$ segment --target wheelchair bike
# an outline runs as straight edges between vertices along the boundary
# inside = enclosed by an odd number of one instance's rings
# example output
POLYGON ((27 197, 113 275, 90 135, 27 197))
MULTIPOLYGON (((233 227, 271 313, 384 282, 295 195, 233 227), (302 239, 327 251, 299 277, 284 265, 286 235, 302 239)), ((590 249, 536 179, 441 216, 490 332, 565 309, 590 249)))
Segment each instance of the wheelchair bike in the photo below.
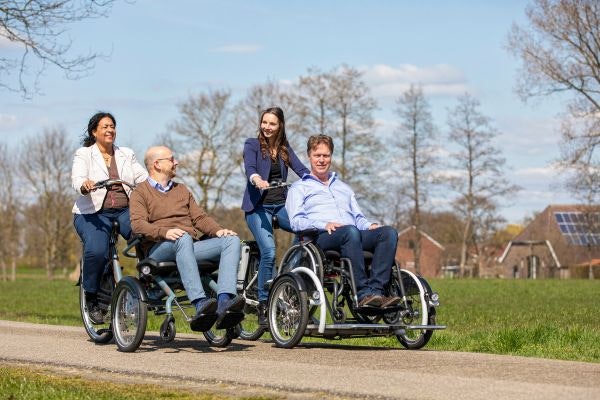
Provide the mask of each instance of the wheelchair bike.
MULTIPOLYGON (((186 294, 175 261, 158 261, 145 257, 141 245, 143 237, 138 234, 124 250, 122 254, 139 259, 136 267, 138 276, 126 276, 119 280, 114 290, 111 306, 112 329, 118 349, 124 352, 133 352, 140 346, 146 331, 148 312, 165 316, 159 330, 160 338, 164 344, 173 341, 176 335, 174 310, 180 311, 188 323, 195 313, 195 307, 189 300, 186 294), (191 309, 190 316, 185 312, 191 309)), ((216 314, 202 315, 203 323, 209 329, 199 328, 210 346, 224 347, 230 344, 233 339, 239 336, 238 322, 243 320, 244 312, 226 311, 228 318, 236 321, 231 328, 219 329, 213 324, 217 318, 216 314)), ((208 297, 217 298, 217 284, 219 260, 198 263, 202 284, 208 297)))
MULTIPOLYGON (((446 328, 435 323, 436 309, 439 305, 439 295, 433 291, 425 279, 407 270, 401 269, 397 264, 393 266, 390 281, 386 289, 386 295, 401 297, 401 304, 384 308, 366 307, 359 307, 356 292, 356 288, 350 260, 341 256, 338 252, 329 250, 324 252, 314 242, 316 231, 298 232, 302 240, 288 249, 281 262, 279 274, 271 286, 268 304, 268 316, 271 335, 277 347, 291 348, 297 345, 304 336, 320 337, 328 339, 335 339, 355 337, 396 336, 401 345, 408 349, 420 349, 428 343, 434 331, 446 328)), ((368 270, 373 257, 372 253, 364 251, 365 265, 368 270)))
MULTIPOLYGON (((125 256, 139 259, 137 264, 138 276, 123 276, 117 248, 119 226, 116 220, 112 225, 109 241, 109 260, 102 273, 100 286, 97 296, 98 305, 104 316, 102 324, 95 324, 89 316, 90 307, 87 303, 80 276, 79 284, 80 310, 84 327, 88 335, 95 343, 104 344, 114 339, 120 351, 133 352, 138 348, 142 341, 146 330, 148 311, 166 316, 160 328, 160 340, 165 343, 173 340, 176 334, 175 321, 173 314, 174 308, 180 310, 188 322, 192 319, 186 313, 186 309, 192 308, 191 314, 195 315, 195 308, 187 299, 175 262, 158 262, 143 257, 140 235, 132 238, 123 252, 125 256)), ((214 327, 202 333, 210 345, 225 347, 239 334, 240 328, 236 327, 226 329, 218 329, 214 327)), ((202 283, 207 295, 217 298, 217 280, 218 261, 211 263, 204 263, 200 265, 202 283)), ((238 288, 246 288, 246 266, 251 262, 249 246, 245 244, 241 252, 246 255, 243 266, 239 271, 238 288)), ((95 189, 121 184, 134 186, 122 180, 106 180, 95 183, 95 189)), ((83 272, 83 260, 79 266, 83 272)))

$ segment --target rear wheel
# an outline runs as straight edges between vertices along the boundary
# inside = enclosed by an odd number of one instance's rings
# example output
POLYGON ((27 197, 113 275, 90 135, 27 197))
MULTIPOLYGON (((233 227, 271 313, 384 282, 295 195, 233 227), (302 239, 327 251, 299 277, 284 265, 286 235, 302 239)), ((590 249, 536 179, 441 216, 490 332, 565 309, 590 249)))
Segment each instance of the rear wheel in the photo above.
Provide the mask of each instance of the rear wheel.
POLYGON ((136 284, 137 279, 131 277, 127 277, 118 283, 113 296, 112 324, 116 342, 119 350, 125 352, 133 352, 138 348, 144 337, 147 321, 147 304, 143 301, 144 295, 140 284, 136 284))
MULTIPOLYGON (((103 324, 94 324, 90 318, 89 313, 91 305, 87 304, 80 273, 79 292, 79 298, 80 312, 85 330, 93 342, 100 344, 104 344, 110 342, 113 338, 113 333, 111 327, 110 319, 108 316, 110 312, 110 304, 102 304, 105 309, 106 314, 103 324)), ((112 293, 114 286, 114 282, 111 275, 106 273, 102 280, 110 280, 110 282, 106 282, 100 286, 105 289, 110 285, 112 285, 110 292, 112 293)), ((111 295, 108 292, 107 295, 111 295)))
POLYGON ((239 336, 241 339, 254 341, 260 338, 264 334, 265 329, 259 326, 258 319, 257 305, 258 301, 258 277, 259 255, 251 253, 249 258, 246 276, 246 285, 244 293, 246 300, 246 304, 244 308, 245 318, 239 325, 239 336))
POLYGON ((271 335, 278 347, 291 348, 300 342, 305 332, 308 320, 308 302, 306 292, 301 291, 296 281, 290 275, 285 275, 277 279, 270 293, 268 311, 268 316, 271 335))
MULTIPOLYGON (((384 321, 391 324, 414 325, 435 325, 435 308, 427 303, 431 291, 426 281, 414 274, 401 269, 401 283, 396 273, 393 274, 390 285, 389 291, 391 296, 398 296, 403 298, 402 287, 403 286, 406 299, 401 305, 400 311, 389 313, 384 315, 384 321)), ((433 334, 433 330, 419 329, 403 329, 396 336, 400 343, 407 349, 417 349, 421 348, 427 344, 433 334)))

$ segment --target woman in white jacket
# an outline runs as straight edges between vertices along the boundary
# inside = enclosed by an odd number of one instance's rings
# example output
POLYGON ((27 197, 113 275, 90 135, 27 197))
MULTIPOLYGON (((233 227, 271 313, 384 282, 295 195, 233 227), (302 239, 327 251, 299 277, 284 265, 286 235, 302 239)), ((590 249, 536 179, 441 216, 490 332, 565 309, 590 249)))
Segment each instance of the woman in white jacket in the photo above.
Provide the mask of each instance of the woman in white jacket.
POLYGON ((108 189, 94 189, 94 184, 99 181, 109 179, 121 179, 134 185, 146 180, 147 173, 143 166, 137 161, 134 153, 130 148, 119 147, 114 144, 116 136, 116 120, 109 112, 99 112, 90 119, 86 133, 83 139, 83 146, 76 151, 73 162, 72 173, 72 186, 80 195, 73 208, 75 228, 83 243, 83 266, 81 283, 85 291, 87 304, 90 305, 89 314, 93 322, 99 324, 103 322, 103 312, 99 308, 97 302, 97 293, 103 269, 108 261, 109 238, 113 219, 119 221, 121 235, 127 240, 131 234, 129 211, 129 197, 131 190, 127 185, 116 185, 108 189))

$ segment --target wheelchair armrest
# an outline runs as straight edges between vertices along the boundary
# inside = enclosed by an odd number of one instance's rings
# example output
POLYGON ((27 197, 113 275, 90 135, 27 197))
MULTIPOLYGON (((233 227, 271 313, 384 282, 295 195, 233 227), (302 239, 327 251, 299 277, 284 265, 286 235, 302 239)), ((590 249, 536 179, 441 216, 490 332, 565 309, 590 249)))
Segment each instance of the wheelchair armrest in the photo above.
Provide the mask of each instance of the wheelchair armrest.
POLYGON ((300 241, 304 241, 306 237, 309 241, 316 239, 320 231, 318 229, 314 228, 304 230, 295 232, 295 234, 299 239, 300 241))
POLYGON ((164 274, 172 271, 177 270, 177 264, 173 261, 165 261, 159 262, 154 259, 150 258, 145 258, 136 265, 137 270, 144 275, 164 274))
POLYGON ((132 249, 135 249, 137 245, 139 245, 142 241, 144 237, 142 234, 132 234, 127 243, 127 245, 123 251, 122 252, 123 255, 127 257, 134 258, 138 257, 137 256, 137 252, 132 252, 132 249))

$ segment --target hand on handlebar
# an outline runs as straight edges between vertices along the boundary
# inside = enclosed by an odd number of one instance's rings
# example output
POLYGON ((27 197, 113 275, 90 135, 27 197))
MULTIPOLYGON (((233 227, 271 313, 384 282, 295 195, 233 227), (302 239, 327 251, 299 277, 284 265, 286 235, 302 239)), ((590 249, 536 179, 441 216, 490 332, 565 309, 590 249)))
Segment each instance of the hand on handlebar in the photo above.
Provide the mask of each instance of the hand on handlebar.
POLYGON ((264 180, 259 177, 255 177, 254 180, 254 185, 260 190, 264 190, 270 187, 269 182, 268 182, 264 180))
POLYGON ((95 182, 94 182, 90 180, 85 180, 80 189, 81 193, 85 195, 97 189, 95 186, 95 182))

